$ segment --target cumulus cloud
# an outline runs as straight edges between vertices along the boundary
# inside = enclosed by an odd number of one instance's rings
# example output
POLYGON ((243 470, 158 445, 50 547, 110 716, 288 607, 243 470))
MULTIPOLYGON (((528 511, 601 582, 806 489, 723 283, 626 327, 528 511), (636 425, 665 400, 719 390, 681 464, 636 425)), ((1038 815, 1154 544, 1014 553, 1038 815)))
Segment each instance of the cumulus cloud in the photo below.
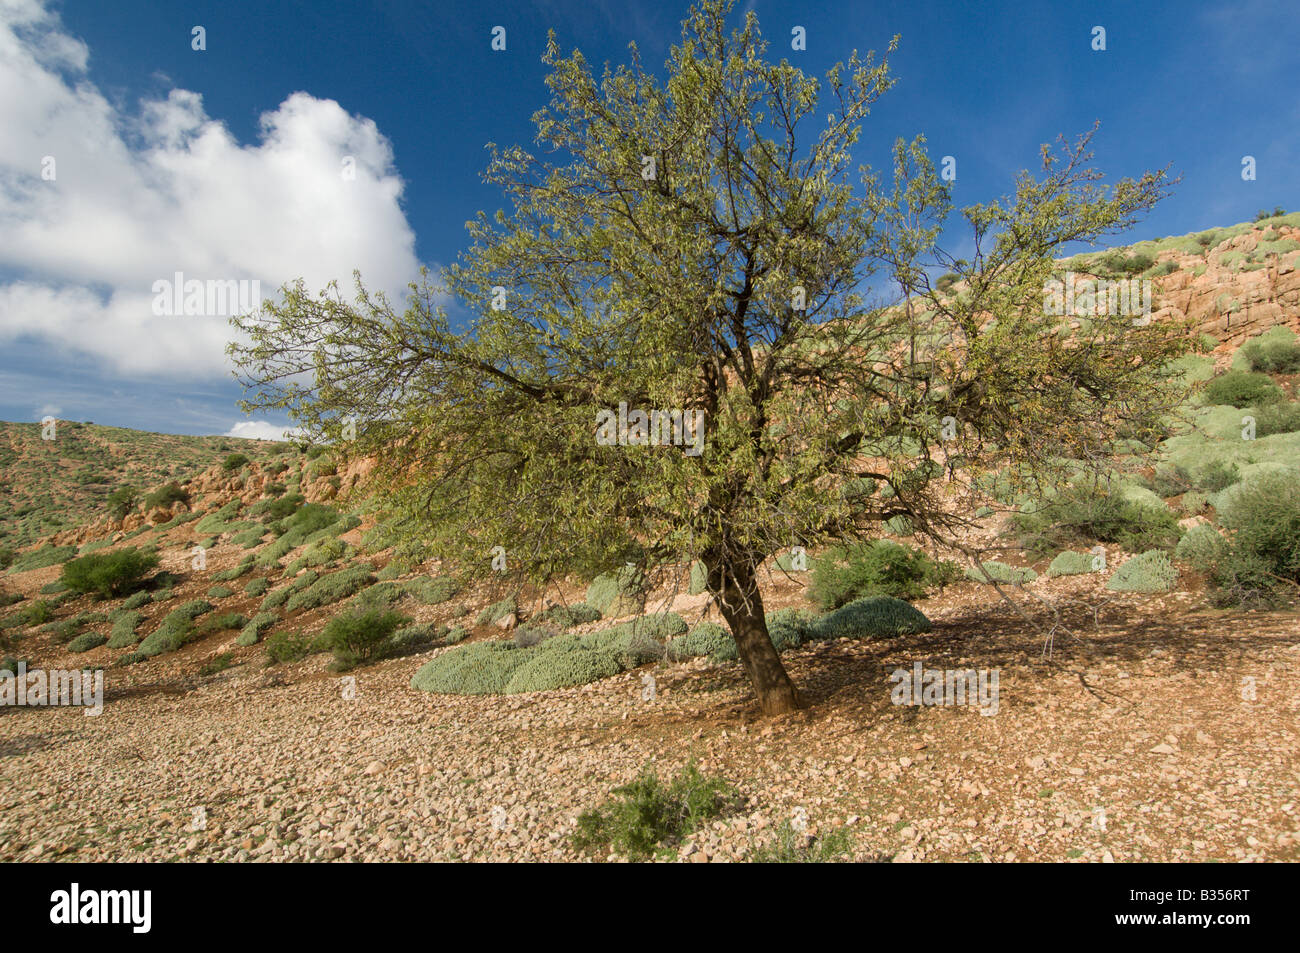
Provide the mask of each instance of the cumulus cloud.
POLYGON ((353 268, 360 268, 367 284, 397 297, 418 271, 413 233, 400 206, 403 183, 395 169, 391 145, 371 120, 349 114, 337 103, 297 91, 261 117, 258 143, 240 144, 221 121, 207 116, 200 93, 174 88, 165 98, 142 101, 134 113, 121 112, 88 78, 89 47, 65 32, 57 16, 39 0, 0 0, 0 195, 0 300, 0 341, 34 337, 58 348, 94 356, 112 373, 210 379, 229 375, 224 346, 231 334, 227 316, 155 314, 155 284, 181 273, 187 282, 259 281, 263 298, 300 276, 315 291, 336 278, 347 289, 353 268))
POLYGON ((275 425, 266 421, 242 421, 234 424, 223 436, 251 439, 285 441, 301 435, 301 430, 297 428, 289 428, 283 425, 275 425))

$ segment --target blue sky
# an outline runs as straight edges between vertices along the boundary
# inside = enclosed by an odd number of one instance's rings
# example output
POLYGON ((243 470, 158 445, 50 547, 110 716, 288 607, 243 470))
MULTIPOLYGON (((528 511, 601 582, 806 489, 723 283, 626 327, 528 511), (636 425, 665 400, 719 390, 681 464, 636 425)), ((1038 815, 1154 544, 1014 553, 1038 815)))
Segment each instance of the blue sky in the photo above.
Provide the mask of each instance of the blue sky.
MULTIPOLYGON (((222 351, 226 322, 150 314, 151 281, 174 274, 260 279, 264 294, 300 275, 316 288, 357 268, 378 287, 400 288, 419 265, 449 263, 465 245, 464 221, 502 203, 480 180, 487 142, 532 144, 531 114, 547 101, 540 58, 548 28, 593 62, 622 61, 634 40, 646 65, 660 67, 679 34, 687 3, 562 2, 456 4, 437 2, 193 2, 0 0, 0 285, 0 419, 34 420, 45 414, 175 433, 226 433, 243 420, 222 351), (344 190, 336 173, 341 154, 356 157, 359 177, 344 190), (490 50, 491 30, 506 27, 506 52, 490 50), (206 51, 191 49, 193 26, 206 30, 206 51), (44 157, 57 160, 57 179, 41 180, 44 157)), ((933 157, 956 157, 959 206, 1006 194, 1017 169, 1035 166, 1039 144, 1102 124, 1095 145, 1097 165, 1113 177, 1171 164, 1184 182, 1126 241, 1168 235, 1251 219, 1258 208, 1300 208, 1300 98, 1296 94, 1296 8, 1288 3, 1168 3, 758 2, 738 6, 755 10, 775 53, 818 75, 854 50, 881 49, 902 34, 892 66, 898 82, 865 123, 857 159, 884 168, 893 139, 924 133, 933 157), (806 27, 807 52, 790 51, 790 29, 806 27), (1245 155, 1257 159, 1256 181, 1240 178, 1245 155), (1093 26, 1106 28, 1106 51, 1091 49, 1093 26)), ((284 423, 268 420, 235 431, 255 436, 284 423)), ((962 251, 965 235, 954 228, 947 245, 962 251)))

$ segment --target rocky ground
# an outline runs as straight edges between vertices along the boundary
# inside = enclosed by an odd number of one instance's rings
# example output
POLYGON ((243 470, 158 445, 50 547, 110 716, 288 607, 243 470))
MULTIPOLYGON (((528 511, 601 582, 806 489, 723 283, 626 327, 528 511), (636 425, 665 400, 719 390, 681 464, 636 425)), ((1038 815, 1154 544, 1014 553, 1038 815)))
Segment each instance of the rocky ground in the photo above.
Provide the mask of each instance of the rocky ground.
POLYGON ((1188 595, 1112 601, 1097 613, 1078 608, 1055 635, 1051 660, 1043 660, 1044 635, 982 587, 965 585, 920 605, 936 623, 933 633, 901 643, 840 641, 807 646, 785 657, 808 706, 790 717, 761 719, 738 664, 689 663, 652 666, 581 688, 531 695, 480 698, 431 695, 408 688, 409 678, 432 653, 391 660, 344 677, 324 672, 325 656, 269 669, 255 649, 242 650, 234 668, 200 679, 185 650, 150 665, 108 670, 107 703, 97 718, 76 709, 0 709, 0 773, 7 793, 0 817, 0 860, 578 860, 568 840, 577 816, 651 763, 664 774, 693 758, 705 773, 731 780, 748 800, 744 808, 676 845, 676 857, 690 862, 742 860, 801 808, 813 835, 847 826, 857 859, 905 861, 1279 861, 1300 859, 1298 699, 1300 624, 1294 614, 1229 614, 1198 608, 1188 595), (891 705, 888 672, 917 660, 929 667, 1000 669, 999 711, 989 718, 972 708, 891 705), (645 675, 655 679, 654 700, 645 699, 645 675))

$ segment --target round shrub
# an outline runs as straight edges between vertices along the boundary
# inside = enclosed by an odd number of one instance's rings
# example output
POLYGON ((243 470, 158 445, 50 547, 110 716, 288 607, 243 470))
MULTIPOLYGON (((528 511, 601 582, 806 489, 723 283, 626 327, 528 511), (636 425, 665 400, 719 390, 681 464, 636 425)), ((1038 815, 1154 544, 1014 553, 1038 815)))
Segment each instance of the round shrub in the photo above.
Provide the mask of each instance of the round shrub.
POLYGON ((270 587, 270 581, 266 578, 256 578, 247 583, 244 588, 245 595, 256 597, 265 595, 270 587))
POLYGON ((1228 560, 1249 563, 1261 568, 1269 582, 1260 585, 1278 585, 1282 579, 1300 582, 1300 472, 1268 470, 1260 473, 1224 491, 1217 499, 1216 509, 1220 524, 1229 531, 1230 551, 1228 560))
POLYGON ((586 603, 596 608, 606 617, 615 618, 641 612, 645 602, 645 582, 643 574, 635 567, 623 566, 616 573, 599 575, 589 586, 585 598, 586 603))
POLYGON ((292 612, 321 607, 348 597, 374 583, 376 579, 368 566, 361 565, 320 577, 309 586, 291 596, 286 606, 286 611, 292 612))
POLYGON ((1093 554, 1066 550, 1057 555, 1048 567, 1047 574, 1050 578, 1086 574, 1093 571, 1093 554))
POLYGON ((930 620, 908 602, 888 597, 873 597, 852 602, 819 619, 810 627, 809 636, 814 639, 855 638, 885 638, 927 632, 932 628, 930 620))
POLYGON ((538 619, 542 622, 549 622, 562 629, 567 629, 580 625, 600 620, 603 616, 598 609, 585 603, 576 603, 570 606, 555 606, 545 611, 538 619))
POLYGON ((811 597, 824 611, 834 609, 858 599, 876 596, 891 596, 897 598, 921 598, 930 588, 950 582, 953 575, 953 564, 946 562, 935 562, 923 552, 890 540, 876 540, 869 543, 854 543, 831 548, 813 562, 811 597))
POLYGON ((1106 584, 1107 589, 1120 592, 1152 593, 1167 591, 1173 588, 1177 580, 1177 570, 1172 564, 1167 553, 1161 550, 1152 550, 1131 558, 1119 567, 1106 584))
POLYGON ((1231 406, 1241 408, 1270 403, 1283 398, 1283 391, 1266 374, 1236 370, 1231 370, 1210 381, 1204 389, 1204 399, 1207 404, 1231 406))
POLYGON ((535 692, 585 684, 621 673, 622 666, 616 653, 579 647, 548 649, 544 647, 522 665, 515 669, 505 687, 505 693, 535 692))
POLYGON ((378 608, 364 608, 338 614, 327 623, 318 640, 320 647, 333 652, 338 667, 351 667, 372 662, 383 656, 388 641, 397 628, 409 620, 395 612, 378 608))
POLYGON ((1208 571, 1218 564, 1227 551, 1227 542, 1219 532, 1209 525, 1201 524, 1190 528, 1180 540, 1174 552, 1175 558, 1188 564, 1200 571, 1208 571))
POLYGON ((90 631, 82 634, 71 641, 67 647, 69 652, 78 653, 84 652, 105 644, 109 641, 108 637, 96 632, 90 631))
POLYGON ((140 591, 126 598, 122 604, 122 608, 128 610, 137 609, 152 601, 152 594, 146 591, 140 591))
POLYGON ((209 589, 206 594, 207 598, 212 599, 225 599, 235 594, 232 590, 222 585, 218 585, 209 589))

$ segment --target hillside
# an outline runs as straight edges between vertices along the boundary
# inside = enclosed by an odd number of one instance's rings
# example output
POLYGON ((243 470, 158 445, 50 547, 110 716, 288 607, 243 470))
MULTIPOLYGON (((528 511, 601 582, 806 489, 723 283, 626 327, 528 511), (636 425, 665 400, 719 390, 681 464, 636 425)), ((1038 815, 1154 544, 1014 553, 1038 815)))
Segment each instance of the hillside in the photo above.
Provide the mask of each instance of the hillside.
POLYGON ((769 629, 809 704, 797 715, 759 721, 734 646, 690 566, 665 566, 649 579, 617 567, 595 579, 567 577, 543 591, 463 583, 432 558, 418 565, 399 557, 367 491, 370 462, 335 459, 327 447, 149 434, 61 422, 57 442, 41 442, 38 425, 4 425, 3 544, 19 551, 0 581, 0 639, 8 667, 105 670, 104 716, 37 708, 0 710, 0 774, 17 796, 0 818, 0 858, 139 859, 582 858, 572 838, 578 816, 647 766, 673 772, 693 757, 702 772, 734 782, 742 802, 709 826, 665 842, 663 859, 752 859, 793 837, 790 859, 831 838, 856 860, 1300 860, 1294 681, 1300 673, 1300 354, 1300 215, 1289 215, 1062 261, 1077 274, 1151 277, 1156 321, 1191 319, 1202 348, 1171 367, 1195 389, 1159 447, 1113 447, 1111 482, 1098 497, 1075 486, 1041 499, 993 482, 965 541, 1010 601, 982 573, 891 519, 878 546, 810 553, 806 568, 782 553, 762 567, 769 629), (996 718, 973 707, 900 706, 891 698, 890 673, 916 665, 1002 672, 996 718), (77 591, 65 569, 74 559, 131 552, 157 562, 110 594, 77 591), (113 510, 108 495, 130 483, 143 497, 113 510), (788 827, 796 805, 812 820, 807 836, 788 827), (191 825, 198 806, 211 826, 191 825))

